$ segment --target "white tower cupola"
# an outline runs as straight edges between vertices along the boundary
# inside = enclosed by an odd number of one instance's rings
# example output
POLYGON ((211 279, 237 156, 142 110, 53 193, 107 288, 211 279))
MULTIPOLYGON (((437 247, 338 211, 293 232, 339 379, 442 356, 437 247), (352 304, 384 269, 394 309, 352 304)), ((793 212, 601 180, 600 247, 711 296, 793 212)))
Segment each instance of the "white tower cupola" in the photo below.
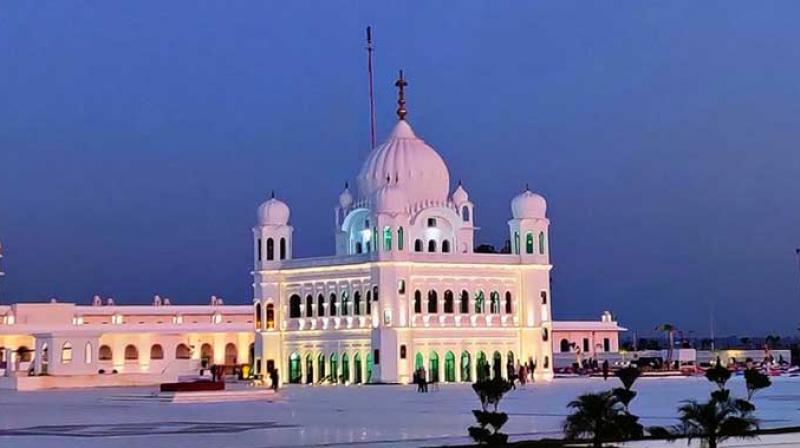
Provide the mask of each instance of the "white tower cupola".
POLYGON ((253 228, 254 236, 254 257, 256 269, 260 268, 292 258, 292 238, 293 228, 288 223, 290 215, 290 210, 287 204, 276 198, 273 191, 271 198, 260 205, 257 212, 257 226, 253 228))

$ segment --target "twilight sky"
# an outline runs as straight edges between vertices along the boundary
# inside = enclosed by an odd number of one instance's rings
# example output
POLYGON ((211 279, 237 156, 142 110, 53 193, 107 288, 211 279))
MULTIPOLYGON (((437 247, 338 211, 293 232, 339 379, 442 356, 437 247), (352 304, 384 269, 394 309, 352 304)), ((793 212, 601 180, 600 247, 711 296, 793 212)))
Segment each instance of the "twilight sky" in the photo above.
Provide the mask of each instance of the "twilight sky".
POLYGON ((2 303, 56 298, 87 303, 95 292, 123 303, 148 303, 156 292, 178 303, 203 302, 214 293, 233 303, 250 303, 251 233, 256 207, 273 190, 292 207, 296 256, 326 255, 333 252, 332 208, 344 181, 353 180, 368 150, 369 134, 363 35, 366 24, 375 26, 378 135, 384 137, 394 122, 394 80, 398 67, 406 69, 409 122, 447 161, 453 182, 461 178, 476 205, 477 241, 503 245, 510 200, 526 182, 548 199, 553 263, 553 307, 556 318, 597 318, 605 308, 616 312, 625 326, 645 334, 664 320, 705 335, 714 309, 718 334, 774 331, 792 335, 800 322, 800 273, 794 251, 800 244, 800 5, 796 2, 593 2, 212 2, 143 0, 135 2, 5 2, 0 13, 0 239, 5 249, 2 303))

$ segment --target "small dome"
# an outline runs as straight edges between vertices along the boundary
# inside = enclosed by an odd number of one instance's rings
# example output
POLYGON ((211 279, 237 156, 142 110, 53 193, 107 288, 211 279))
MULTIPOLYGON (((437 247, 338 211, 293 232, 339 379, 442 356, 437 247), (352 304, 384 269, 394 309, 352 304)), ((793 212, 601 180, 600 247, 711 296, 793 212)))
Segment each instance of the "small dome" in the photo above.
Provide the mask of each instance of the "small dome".
POLYGON ((367 198, 373 195, 386 184, 388 176, 403 189, 409 202, 413 204, 425 201, 445 202, 449 192, 449 173, 445 162, 435 150, 415 135, 409 124, 404 120, 400 120, 396 125, 386 141, 372 150, 363 165, 358 176, 359 197, 367 198))
POLYGON ((547 205, 545 200, 541 195, 531 192, 527 187, 524 192, 514 197, 511 203, 512 214, 514 219, 539 218, 545 218, 547 205))
POLYGON ((377 213, 395 213, 402 212, 408 204, 408 198, 403 190, 397 182, 392 183, 388 182, 375 193, 374 210, 377 213))
POLYGON ((346 182, 344 191, 339 195, 339 204, 341 208, 346 209, 352 205, 353 201, 353 197, 349 190, 348 184, 346 182))
POLYGON ((459 181, 458 187, 451 196, 453 203, 457 206, 461 205, 468 201, 469 197, 468 194, 459 181))
POLYGON ((289 219, 290 213, 289 207, 283 202, 275 198, 273 192, 273 196, 268 200, 261 204, 258 209, 257 216, 259 225, 286 225, 289 219))

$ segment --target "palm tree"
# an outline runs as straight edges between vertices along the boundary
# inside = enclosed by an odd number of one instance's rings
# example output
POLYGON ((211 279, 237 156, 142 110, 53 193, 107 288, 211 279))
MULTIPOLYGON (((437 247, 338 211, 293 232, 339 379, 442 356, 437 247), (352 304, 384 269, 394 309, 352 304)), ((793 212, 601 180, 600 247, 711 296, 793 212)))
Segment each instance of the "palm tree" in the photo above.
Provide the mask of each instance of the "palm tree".
POLYGON ((657 326, 654 330, 661 332, 666 333, 668 341, 667 356, 666 365, 667 363, 667 368, 671 368, 672 362, 674 342, 674 335, 677 330, 677 328, 674 324, 664 323, 657 326))
POLYGON ((564 431, 566 438, 574 440, 585 438, 591 439, 593 448, 601 448, 604 441, 617 441, 642 436, 642 426, 637 422, 638 418, 627 413, 617 397, 610 391, 603 392, 583 394, 568 404, 569 408, 574 409, 573 413, 568 416, 564 424, 564 431))
POLYGON ((712 399, 702 404, 694 400, 685 401, 683 405, 678 408, 680 424, 674 428, 674 433, 687 437, 690 444, 693 439, 702 439, 708 448, 717 448, 718 443, 732 437, 742 438, 755 437, 754 430, 758 430, 758 421, 752 414, 753 406, 744 400, 733 400, 729 398, 722 400, 712 399))

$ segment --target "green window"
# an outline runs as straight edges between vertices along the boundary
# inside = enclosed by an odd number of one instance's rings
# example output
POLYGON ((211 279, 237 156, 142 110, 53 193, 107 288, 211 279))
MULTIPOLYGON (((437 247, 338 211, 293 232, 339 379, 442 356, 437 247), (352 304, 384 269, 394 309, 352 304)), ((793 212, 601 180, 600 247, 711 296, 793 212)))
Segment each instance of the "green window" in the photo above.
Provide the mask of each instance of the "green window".
POLYGON ((390 227, 386 226, 383 231, 383 239, 384 251, 391 251, 392 243, 392 232, 390 227))
POLYGON ((291 353, 289 361, 289 383, 300 383, 301 379, 301 375, 300 356, 296 353, 291 353))
POLYGON ((526 237, 526 253, 529 254, 533 254, 534 252, 534 238, 532 232, 527 232, 526 237))
POLYGON ((397 233, 397 247, 400 252, 404 249, 404 231, 402 227, 399 227, 397 233))
POLYGON ((545 236, 544 232, 540 232, 539 235, 539 253, 544 255, 545 251, 545 236))

